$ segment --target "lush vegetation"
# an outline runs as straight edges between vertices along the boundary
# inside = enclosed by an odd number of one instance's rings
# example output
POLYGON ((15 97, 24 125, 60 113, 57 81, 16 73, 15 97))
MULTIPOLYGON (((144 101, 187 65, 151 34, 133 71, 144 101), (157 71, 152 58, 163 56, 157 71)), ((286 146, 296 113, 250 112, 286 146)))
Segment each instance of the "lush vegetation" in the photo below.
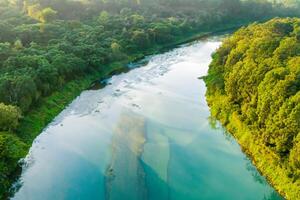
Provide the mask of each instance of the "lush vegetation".
POLYGON ((297 5, 274 2, 249 0, 245 1, 235 0, 83 0, 79 1, 67 0, 0 0, 0 198, 4 198, 18 165, 17 161, 25 155, 33 139, 46 124, 73 98, 94 79, 109 75, 115 70, 120 70, 123 66, 115 63, 125 63, 136 59, 160 47, 174 43, 183 38, 189 37, 195 34, 219 30, 257 20, 262 20, 276 16, 297 15, 297 5))
POLYGON ((253 24, 238 31, 232 36, 225 40, 223 44, 213 56, 213 61, 210 66, 209 73, 205 80, 208 86, 207 97, 213 117, 219 119, 238 139, 245 151, 251 155, 259 168, 269 179, 281 193, 286 195, 287 199, 300 199, 300 19, 286 18, 284 19, 274 19, 263 24, 253 24))

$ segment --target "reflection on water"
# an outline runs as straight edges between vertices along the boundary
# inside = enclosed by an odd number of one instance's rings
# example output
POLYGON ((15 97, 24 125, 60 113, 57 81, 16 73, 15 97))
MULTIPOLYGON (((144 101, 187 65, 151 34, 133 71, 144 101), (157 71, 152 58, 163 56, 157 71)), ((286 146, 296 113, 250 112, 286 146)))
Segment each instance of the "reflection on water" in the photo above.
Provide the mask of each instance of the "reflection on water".
POLYGON ((250 200, 274 200, 281 199, 273 189, 257 171, 231 136, 225 132, 218 122, 210 118, 210 112, 205 100, 205 83, 197 78, 207 73, 211 53, 220 45, 219 38, 214 38, 193 43, 160 55, 151 57, 141 64, 146 65, 110 79, 106 87, 101 90, 85 91, 51 123, 35 141, 27 158, 20 181, 21 187, 13 199, 27 200, 58 200, 62 199, 71 200, 80 199, 135 200, 192 200, 196 199, 225 200, 241 199, 250 200))
POLYGON ((121 114, 113 134, 111 148, 111 160, 106 172, 105 183, 106 181, 106 199, 121 199, 125 196, 129 199, 133 200, 146 199, 146 195, 145 178, 145 173, 141 164, 140 159, 141 155, 143 152, 143 147, 145 140, 145 136, 144 129, 145 123, 143 117, 137 115, 133 114, 121 114))

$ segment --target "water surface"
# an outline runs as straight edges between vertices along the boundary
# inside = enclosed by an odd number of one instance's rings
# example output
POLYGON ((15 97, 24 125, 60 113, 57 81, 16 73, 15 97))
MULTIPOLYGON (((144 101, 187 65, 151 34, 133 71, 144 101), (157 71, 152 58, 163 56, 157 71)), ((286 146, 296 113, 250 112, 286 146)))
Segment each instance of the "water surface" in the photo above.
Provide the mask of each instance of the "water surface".
POLYGON ((221 44, 219 38, 210 38, 182 46, 169 52, 149 57, 149 63, 142 67, 112 78, 109 85, 102 90, 90 91, 85 91, 48 126, 35 141, 26 159, 26 163, 20 181, 21 187, 12 199, 19 200, 60 200, 93 199, 122 200, 202 200, 274 200, 281 199, 274 190, 257 171, 231 136, 226 133, 220 125, 212 126, 209 119, 210 113, 205 98, 206 87, 203 81, 197 78, 206 74, 211 60, 211 53, 221 44))

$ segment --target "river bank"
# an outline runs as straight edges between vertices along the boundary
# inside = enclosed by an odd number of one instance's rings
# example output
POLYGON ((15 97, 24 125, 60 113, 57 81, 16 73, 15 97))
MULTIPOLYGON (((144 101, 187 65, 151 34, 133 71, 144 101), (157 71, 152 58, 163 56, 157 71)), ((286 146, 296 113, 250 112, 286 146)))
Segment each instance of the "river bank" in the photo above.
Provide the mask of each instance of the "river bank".
MULTIPOLYGON (((48 124, 78 96, 79 96, 82 91, 89 89, 94 85, 92 84, 129 70, 128 64, 136 62, 146 57, 146 56, 156 54, 160 52, 164 52, 179 45, 189 41, 195 40, 213 33, 225 30, 230 30, 235 27, 236 29, 242 25, 237 26, 231 26, 227 28, 223 28, 212 32, 202 32, 190 34, 184 37, 178 38, 172 43, 152 47, 139 54, 132 55, 125 60, 109 64, 101 71, 97 71, 73 81, 68 82, 60 89, 49 96, 41 99, 36 106, 27 113, 24 114, 16 131, 18 136, 25 145, 23 150, 28 152, 31 145, 34 140, 48 124)), ((12 170, 7 181, 11 183, 6 185, 11 185, 17 179, 21 172, 22 161, 21 161, 18 168, 12 170)), ((15 191, 14 185, 11 190, 0 195, 4 197, 1 199, 6 199, 15 191)), ((0 191, 7 191, 8 189, 3 183, 4 188, 0 188, 0 191)))
POLYGON ((260 199, 277 200, 281 199, 273 189, 257 171, 248 158, 241 151, 238 145, 219 125, 212 127, 208 119, 210 114, 205 98, 205 84, 197 78, 206 74, 208 66, 211 60, 211 54, 221 43, 221 37, 211 37, 181 46, 165 53, 149 57, 149 62, 144 66, 110 78, 106 87, 100 90, 88 90, 83 92, 47 126, 35 140, 25 160, 24 169, 19 181, 20 188, 12 199, 17 200, 29 199, 34 200, 62 199, 69 200, 78 198, 85 199, 143 199, 148 200, 163 199, 182 200, 207 199, 218 200, 244 199, 255 200, 260 199))
POLYGON ((254 24, 239 30, 226 39, 213 55, 213 59, 210 65, 208 75, 204 77, 207 88, 206 98, 211 110, 212 117, 220 121, 227 130, 236 138, 243 150, 252 160, 259 170, 277 190, 283 196, 287 199, 292 200, 300 199, 300 180, 299 176, 300 168, 299 162, 300 132, 299 124, 300 114, 299 87, 298 68, 299 64, 293 61, 298 58, 298 54, 289 52, 297 52, 298 43, 284 43, 285 41, 294 40, 298 42, 293 35, 297 30, 292 24, 299 24, 299 18, 276 18, 264 23, 254 24), (277 27, 287 25, 291 27, 289 31, 277 35, 278 31, 277 27), (282 50, 287 46, 290 51, 282 50), (294 91, 289 89, 295 87, 294 91), (296 68, 298 71, 292 71, 296 68), (292 79, 288 78, 296 77, 292 79))
POLYGON ((218 118, 222 123, 222 124, 234 137, 241 147, 244 153, 247 154, 262 176, 266 177, 268 181, 277 191, 281 196, 288 200, 295 200, 300 198, 299 185, 294 184, 293 179, 288 177, 289 171, 277 164, 280 163, 278 156, 263 146, 253 137, 253 133, 239 118, 235 113, 228 115, 228 120, 225 124, 222 118, 218 118))
POLYGON ((147 56, 165 52, 180 45, 194 41, 212 35, 224 32, 232 31, 237 29, 246 24, 241 24, 237 25, 231 25, 227 27, 223 27, 210 32, 202 32, 191 34, 183 38, 179 38, 175 41, 171 43, 165 45, 155 46, 154 47, 144 51, 142 54, 133 55, 128 59, 124 60, 120 62, 112 63, 103 69, 106 69, 86 76, 77 80, 71 81, 58 91, 40 101, 38 105, 25 115, 21 121, 19 126, 18 131, 23 140, 27 143, 31 143, 36 136, 41 132, 46 125, 50 122, 73 100, 84 90, 88 89, 93 86, 91 85, 95 82, 110 78, 111 76, 119 74, 130 70, 127 65, 141 60, 147 56))
MULTIPOLYGON (((65 86, 42 100, 22 118, 20 125, 17 131, 18 135, 27 145, 27 149, 28 151, 33 141, 48 124, 78 96, 83 91, 91 88, 93 83, 109 78, 114 75, 129 71, 128 64, 136 62, 146 57, 147 56, 165 52, 180 45, 211 35, 223 32, 230 32, 240 27, 249 23, 249 21, 241 24, 227 25, 220 28, 215 28, 214 30, 207 32, 190 33, 183 37, 180 37, 167 44, 154 46, 145 50, 138 54, 132 55, 125 60, 118 62, 112 63, 103 68, 104 70, 95 72, 73 81, 68 82, 65 86)), ((12 176, 12 183, 20 173, 20 169, 16 169, 14 174, 12 176)))

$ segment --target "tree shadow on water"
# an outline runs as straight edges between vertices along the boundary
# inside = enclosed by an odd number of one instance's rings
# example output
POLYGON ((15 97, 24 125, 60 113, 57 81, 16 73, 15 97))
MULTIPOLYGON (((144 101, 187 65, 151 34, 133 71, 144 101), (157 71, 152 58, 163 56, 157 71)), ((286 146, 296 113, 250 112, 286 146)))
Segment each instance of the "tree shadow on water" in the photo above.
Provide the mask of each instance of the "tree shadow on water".
POLYGON ((222 125, 219 120, 218 120, 214 117, 210 115, 208 118, 208 123, 209 121, 210 128, 216 131, 218 130, 222 132, 226 140, 230 142, 234 142, 235 141, 234 138, 231 133, 226 130, 222 125))
POLYGON ((271 193, 263 198, 263 200, 284 200, 284 198, 279 195, 276 191, 272 191, 271 193))
POLYGON ((246 168, 251 174, 255 182, 256 182, 266 187, 270 187, 270 193, 264 195, 263 200, 281 200, 285 199, 281 197, 272 187, 267 181, 264 176, 263 177, 252 163, 247 157, 245 157, 246 163, 246 168))

